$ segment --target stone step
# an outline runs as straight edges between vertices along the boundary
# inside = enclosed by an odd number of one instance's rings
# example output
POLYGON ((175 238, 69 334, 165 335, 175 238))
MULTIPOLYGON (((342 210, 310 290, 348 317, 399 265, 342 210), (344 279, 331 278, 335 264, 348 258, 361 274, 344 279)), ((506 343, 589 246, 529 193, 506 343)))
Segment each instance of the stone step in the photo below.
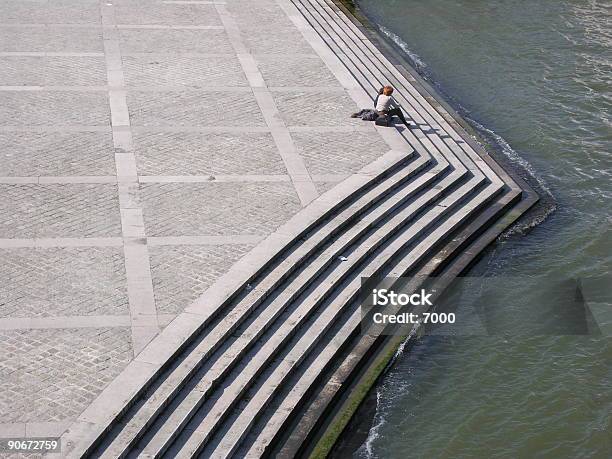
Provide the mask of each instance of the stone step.
MULTIPOLYGON (((138 407, 137 413, 126 424, 116 427, 121 430, 113 441, 105 443, 101 457, 117 457, 129 450, 191 377, 201 366, 206 358, 210 357, 227 337, 234 333, 236 329, 268 294, 294 269, 302 264, 320 245, 325 243, 331 238, 341 236, 343 228, 348 229, 347 222, 355 222, 358 217, 376 204, 377 200, 383 198, 415 177, 414 190, 410 192, 409 196, 435 180, 438 175, 446 170, 437 166, 419 176, 429 163, 428 159, 420 157, 362 196, 352 205, 329 220, 323 228, 305 241, 298 251, 294 251, 282 261, 272 275, 268 275, 261 284, 256 286, 236 307, 227 314, 189 354, 185 359, 147 399, 144 404, 138 407)), ((380 214, 388 209, 384 206, 373 211, 380 214)), ((397 203, 399 199, 393 199, 389 202, 397 203)))
MULTIPOLYGON (((254 380, 287 344, 303 321, 326 300, 330 293, 336 291, 349 275, 368 260, 367 269, 371 271, 374 266, 382 266, 397 252, 398 248, 414 240, 429 230, 446 214, 452 213, 455 207, 464 200, 466 196, 475 192, 484 181, 472 179, 447 196, 438 204, 419 217, 418 221, 403 231, 403 225, 412 221, 412 216, 407 216, 401 211, 377 231, 380 235, 378 240, 362 242, 350 258, 350 267, 340 271, 339 266, 330 273, 330 279, 308 294, 291 317, 278 328, 273 335, 239 373, 239 378, 234 379, 230 385, 223 388, 223 392, 211 407, 205 407, 206 415, 179 453, 186 456, 198 453, 201 448, 211 437, 254 380), (383 254, 370 261, 371 254, 394 234, 398 236, 384 249, 383 254)), ((326 307, 320 314, 331 314, 339 306, 335 303, 326 307)), ((318 328, 307 333, 321 338, 327 329, 318 328)))
MULTIPOLYGON (((337 240, 313 261, 270 303, 265 305, 265 310, 238 338, 220 359, 207 371, 201 384, 198 384, 198 391, 187 395, 176 415, 170 415, 164 424, 172 427, 166 429, 160 428, 144 449, 145 454, 156 454, 167 447, 176 432, 176 426, 183 427, 189 420, 211 392, 249 349, 253 344, 274 322, 281 313, 298 298, 301 293, 348 248, 386 216, 392 213, 401 202, 408 200, 431 182, 431 177, 421 176, 404 194, 398 195, 381 205, 342 237, 337 240), (192 404, 186 409, 186 404, 192 404)), ((416 215, 423 207, 433 205, 446 188, 462 177, 458 175, 446 177, 440 184, 440 189, 431 189, 420 197, 405 210, 410 215, 416 215)), ((335 282, 342 277, 345 271, 351 267, 351 263, 343 263, 336 270, 332 279, 326 279, 325 286, 332 289, 335 282)), ((385 230, 397 228, 396 223, 392 220, 376 232, 385 235, 385 230)), ((364 242, 358 249, 366 255, 368 249, 364 242)), ((357 256, 353 253, 351 257, 357 256)))
MULTIPOLYGON (((471 206, 462 208, 460 214, 445 222, 447 228, 438 228, 409 253, 408 257, 402 257, 396 266, 386 276, 390 277, 439 275, 436 271, 442 262, 437 257, 432 259, 416 273, 411 272, 416 260, 426 256, 431 247, 440 237, 450 239, 455 248, 446 251, 452 262, 464 245, 458 242, 458 238, 453 235, 458 228, 467 223, 473 223, 474 214, 482 209, 487 209, 477 215, 477 223, 473 228, 488 227, 499 218, 500 214, 512 207, 521 196, 507 194, 500 200, 495 202, 496 209, 487 206, 502 193, 502 187, 490 185, 471 201, 471 206), (454 249, 457 253, 452 253, 454 249)), ((247 447, 240 450, 240 457, 262 457, 271 454, 279 438, 285 434, 290 424, 290 416, 296 416, 295 408, 304 404, 309 395, 307 393, 312 387, 312 375, 307 375, 307 370, 301 374, 291 391, 275 409, 272 415, 258 434, 251 439, 247 447)), ((344 362, 329 380, 327 387, 321 391, 326 397, 319 397, 315 403, 311 399, 305 415, 300 415, 299 429, 306 432, 299 435, 292 435, 275 456, 286 458, 296 457, 302 441, 324 413, 325 408, 340 389, 341 382, 349 379, 340 375, 355 374, 354 368, 365 358, 362 354, 356 358, 353 351, 350 356, 335 356, 344 362)), ((360 349, 364 353, 369 344, 360 349)))
MULTIPOLYGON (((241 413, 233 422, 229 430, 224 433, 220 442, 213 452, 204 451, 204 456, 211 457, 227 458, 234 455, 251 428, 258 419, 261 411, 272 399, 283 386, 284 380, 298 368, 303 361, 324 337, 324 333, 328 331, 336 318, 332 316, 336 311, 328 307, 316 320, 321 323, 317 333, 302 333, 302 338, 283 359, 266 382, 249 401, 241 413)), ((360 317, 360 310, 356 309, 349 320, 334 335, 334 339, 327 344, 313 364, 308 367, 303 374, 303 379, 316 379, 327 363, 336 356, 336 351, 342 346, 359 327, 360 317)), ((289 403, 287 407, 283 407, 275 413, 279 418, 288 413, 283 409, 291 409, 295 404, 289 403)), ((290 394, 290 403, 297 394, 290 394)), ((274 417, 269 421, 273 423, 278 422, 274 417)))

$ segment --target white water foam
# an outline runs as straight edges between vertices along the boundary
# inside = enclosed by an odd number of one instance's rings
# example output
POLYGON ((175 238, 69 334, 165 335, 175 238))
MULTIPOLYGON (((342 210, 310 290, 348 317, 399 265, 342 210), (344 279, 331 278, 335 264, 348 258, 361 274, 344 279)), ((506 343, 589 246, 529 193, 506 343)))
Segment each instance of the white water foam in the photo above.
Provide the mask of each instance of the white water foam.
POLYGON ((428 67, 423 61, 418 54, 414 53, 409 47, 407 43, 404 41, 397 35, 385 27, 381 25, 377 24, 377 26, 382 33, 400 47, 408 56, 418 70, 422 70, 428 67))
MULTIPOLYGON (((375 413, 378 418, 378 422, 370 428, 367 439, 356 452, 360 457, 364 457, 368 459, 374 458, 373 447, 374 443, 380 436, 379 431, 386 421, 384 412, 381 411, 380 402, 382 394, 380 388, 376 388, 376 408, 375 413)), ((388 368, 403 354, 406 344, 412 339, 413 339, 418 332, 420 324, 416 324, 411 330, 407 338, 401 343, 387 367, 388 368)))
POLYGON ((496 142, 502 149, 503 154, 513 162, 519 165, 536 181, 540 188, 546 192, 551 198, 553 195, 546 183, 537 173, 531 164, 517 153, 508 143, 505 139, 492 130, 487 128, 471 118, 465 117, 480 130, 485 132, 495 140, 496 142))
MULTIPOLYGON (((357 451, 359 456, 364 457, 369 459, 375 457, 373 450, 373 446, 375 441, 380 437, 379 430, 386 423, 384 416, 379 416, 378 422, 373 426, 369 430, 368 436, 364 444, 357 451)), ((380 389, 377 389, 376 394, 376 413, 380 413, 380 407, 381 393, 380 389)))
POLYGON ((502 234, 498 239, 505 239, 514 234, 520 234, 524 233, 531 228, 538 226, 548 218, 556 209, 555 201, 552 192, 542 177, 536 171, 530 163, 522 157, 510 146, 506 140, 494 131, 484 126, 471 118, 463 116, 479 130, 484 132, 492 138, 501 148, 504 155, 514 163, 518 165, 525 170, 528 175, 538 184, 539 188, 547 194, 550 199, 551 204, 545 209, 545 211, 524 225, 513 226, 502 234))

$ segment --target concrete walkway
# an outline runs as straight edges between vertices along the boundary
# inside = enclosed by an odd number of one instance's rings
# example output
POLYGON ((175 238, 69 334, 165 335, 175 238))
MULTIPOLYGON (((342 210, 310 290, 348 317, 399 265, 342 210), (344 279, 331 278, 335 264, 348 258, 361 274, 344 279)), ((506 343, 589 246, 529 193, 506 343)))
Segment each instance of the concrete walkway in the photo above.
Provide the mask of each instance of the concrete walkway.
POLYGON ((388 151, 406 143, 394 129, 375 129, 372 124, 348 118, 348 114, 372 102, 302 19, 288 17, 279 0, 182 1, 106 0, 0 2, 0 302, 0 436, 59 436, 157 334, 249 250, 324 191, 388 151))

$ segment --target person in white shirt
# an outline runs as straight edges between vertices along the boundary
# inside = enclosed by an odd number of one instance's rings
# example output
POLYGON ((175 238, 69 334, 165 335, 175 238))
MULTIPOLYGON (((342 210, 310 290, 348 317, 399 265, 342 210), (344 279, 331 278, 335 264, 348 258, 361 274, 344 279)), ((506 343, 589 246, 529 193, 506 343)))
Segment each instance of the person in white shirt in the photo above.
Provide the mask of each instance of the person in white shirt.
POLYGON ((405 125, 409 127, 408 123, 399 107, 392 107, 393 101, 391 95, 394 89, 390 86, 385 86, 380 89, 374 102, 375 110, 368 109, 364 109, 350 116, 354 118, 358 117, 366 120, 373 121, 380 116, 387 116, 389 117, 398 116, 405 125))
POLYGON ((402 112, 401 108, 397 107, 391 107, 393 100, 391 96, 393 92, 393 87, 389 86, 383 86, 383 92, 377 98, 375 103, 376 110, 379 115, 385 115, 391 117, 398 116, 405 126, 410 127, 402 112))

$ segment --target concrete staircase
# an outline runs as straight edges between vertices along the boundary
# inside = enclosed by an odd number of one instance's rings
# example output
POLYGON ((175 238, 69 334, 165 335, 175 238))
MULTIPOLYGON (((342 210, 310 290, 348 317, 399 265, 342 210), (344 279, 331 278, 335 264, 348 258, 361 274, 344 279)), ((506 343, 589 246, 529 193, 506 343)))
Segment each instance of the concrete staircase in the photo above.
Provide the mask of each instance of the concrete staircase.
POLYGON ((187 309, 185 323, 170 324, 190 330, 182 341, 160 339, 139 356, 144 375, 131 375, 142 383, 107 403, 116 405, 111 414, 96 424, 96 435, 78 439, 78 425, 65 437, 74 439, 68 455, 109 458, 126 457, 258 457, 270 455, 293 457, 307 454, 359 378, 385 344, 385 338, 360 336, 358 292, 362 276, 456 275, 513 220, 535 201, 531 193, 526 200, 522 188, 478 148, 447 112, 413 76, 392 64, 372 43, 365 30, 352 22, 334 2, 323 0, 293 0, 293 4, 367 92, 373 93, 384 84, 393 84, 396 98, 418 126, 401 132, 406 141, 406 151, 391 151, 318 199, 259 247, 208 291, 203 300, 187 309), (249 271, 246 266, 257 260, 258 269, 249 271))

